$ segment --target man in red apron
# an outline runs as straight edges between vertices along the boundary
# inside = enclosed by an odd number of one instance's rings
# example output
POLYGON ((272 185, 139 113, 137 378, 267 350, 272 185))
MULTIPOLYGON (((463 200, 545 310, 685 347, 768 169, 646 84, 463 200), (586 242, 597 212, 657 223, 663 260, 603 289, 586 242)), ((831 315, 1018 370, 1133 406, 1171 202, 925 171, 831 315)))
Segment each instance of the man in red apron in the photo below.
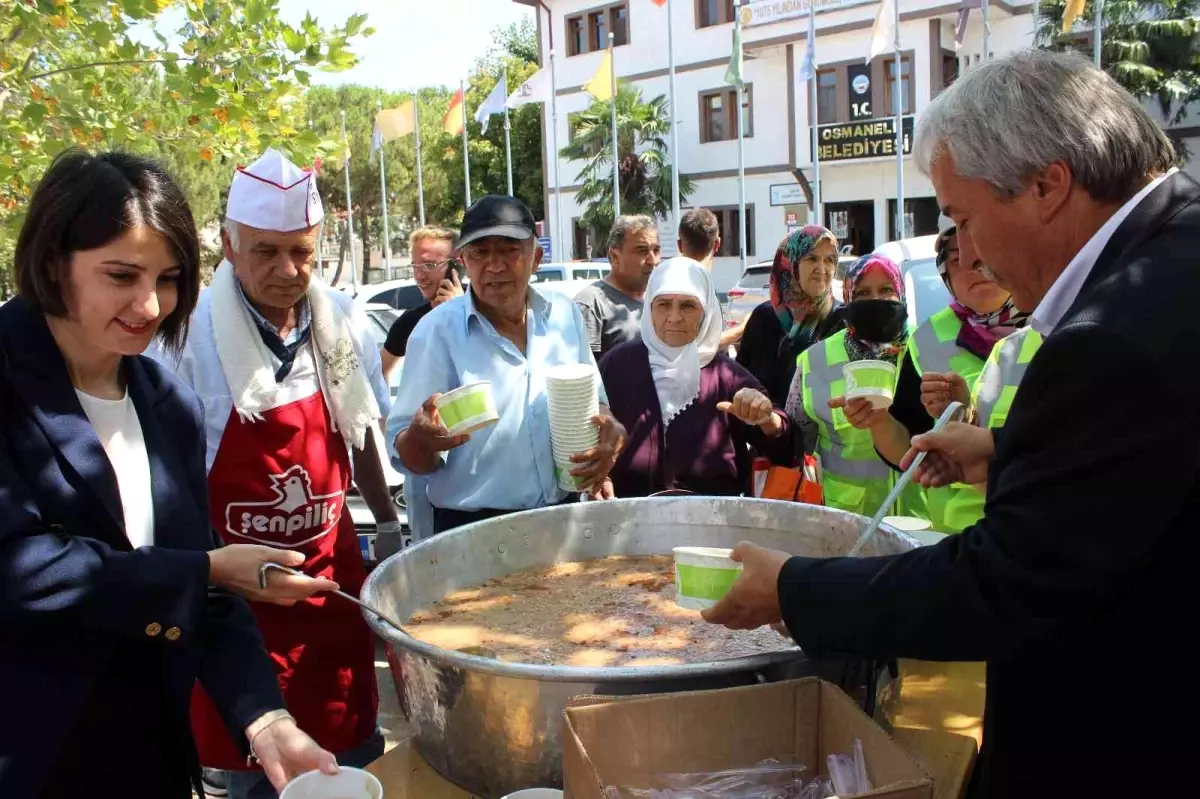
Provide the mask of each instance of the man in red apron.
MULTIPOLYGON (((296 550, 305 556, 304 573, 333 580, 345 591, 357 596, 366 575, 353 521, 343 508, 352 476, 379 523, 397 524, 372 432, 387 410, 388 392, 364 316, 355 314, 350 296, 310 279, 322 212, 314 176, 271 149, 261 159, 234 175, 222 238, 226 257, 199 301, 178 372, 199 394, 205 410, 211 522, 226 543, 256 543, 296 550)), ((325 593, 288 607, 258 603, 253 606, 290 714, 323 747, 336 754, 342 765, 364 766, 383 752, 383 741, 376 724, 377 703, 373 638, 356 605, 325 593)), ((207 696, 198 687, 193 697, 192 720, 202 766, 228 770, 228 791, 234 799, 276 796, 265 776, 239 755, 207 696)))

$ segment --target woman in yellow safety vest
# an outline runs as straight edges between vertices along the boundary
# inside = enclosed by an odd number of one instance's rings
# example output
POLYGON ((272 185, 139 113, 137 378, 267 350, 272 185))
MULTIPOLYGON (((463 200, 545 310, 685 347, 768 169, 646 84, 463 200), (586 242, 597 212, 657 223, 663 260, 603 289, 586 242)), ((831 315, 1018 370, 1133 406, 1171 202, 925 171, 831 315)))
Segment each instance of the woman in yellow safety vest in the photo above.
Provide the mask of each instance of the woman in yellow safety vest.
MULTIPOLYGON (((894 472, 876 453, 870 432, 852 427, 839 404, 845 391, 843 367, 852 361, 881 360, 896 364, 903 351, 908 329, 903 279, 898 265, 879 254, 861 257, 848 269, 843 285, 847 328, 809 347, 800 356, 787 404, 788 417, 803 424, 805 420, 817 428, 815 450, 821 458, 825 504, 854 513, 873 515, 886 498, 896 479, 894 472)), ((893 514, 926 516, 924 491, 913 484, 904 491, 892 510, 893 514)))
MULTIPOLYGON (((927 432, 952 399, 966 404, 991 352, 1001 339, 1023 327, 1028 316, 1014 308, 1010 293, 998 285, 982 263, 966 264, 960 261, 956 229, 952 221, 943 216, 937 245, 937 266, 954 302, 925 321, 908 339, 907 350, 899 370, 893 405, 887 410, 875 411, 863 400, 842 401, 849 422, 860 430, 868 431, 880 456, 893 466, 901 461, 913 436, 927 432)), ((984 495, 972 486, 957 484, 927 491, 928 519, 936 531, 951 533, 960 532, 983 516, 984 495)))

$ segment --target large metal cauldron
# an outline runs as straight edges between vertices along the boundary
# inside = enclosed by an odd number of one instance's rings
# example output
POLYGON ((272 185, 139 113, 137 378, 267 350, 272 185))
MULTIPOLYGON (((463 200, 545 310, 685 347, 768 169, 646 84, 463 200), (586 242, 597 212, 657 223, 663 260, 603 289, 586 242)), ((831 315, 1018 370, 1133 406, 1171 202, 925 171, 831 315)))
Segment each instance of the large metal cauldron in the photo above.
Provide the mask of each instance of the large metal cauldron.
MULTIPOLYGON (((414 731, 418 750, 440 774, 477 795, 494 798, 525 787, 561 785, 561 717, 569 697, 592 694, 622 695, 729 687, 814 674, 830 677, 828 665, 808 659, 795 647, 774 653, 717 662, 645 668, 586 668, 508 663, 430 646, 364 613, 370 626, 389 643, 389 659, 402 707, 414 731)), ((868 520, 832 509, 775 501, 717 498, 673 497, 583 503, 520 513, 450 531, 390 557, 373 571, 363 588, 362 599, 400 621, 455 590, 472 587, 527 567, 590 559, 613 554, 663 554, 680 545, 730 547, 743 539, 799 555, 822 557, 847 553, 868 520)), ((915 540, 884 526, 877 539, 878 554, 898 553, 917 547, 915 540)))

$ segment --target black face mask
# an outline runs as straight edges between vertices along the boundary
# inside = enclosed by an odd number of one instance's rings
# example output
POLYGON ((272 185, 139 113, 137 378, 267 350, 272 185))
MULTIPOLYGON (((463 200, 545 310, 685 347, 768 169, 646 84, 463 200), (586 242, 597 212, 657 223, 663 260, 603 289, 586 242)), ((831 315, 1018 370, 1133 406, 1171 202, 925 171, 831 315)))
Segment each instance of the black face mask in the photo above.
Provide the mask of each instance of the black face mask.
POLYGON ((897 300, 878 299, 853 300, 846 307, 846 325, 853 330, 855 337, 863 341, 878 343, 897 341, 905 333, 907 320, 907 307, 905 303, 897 300))

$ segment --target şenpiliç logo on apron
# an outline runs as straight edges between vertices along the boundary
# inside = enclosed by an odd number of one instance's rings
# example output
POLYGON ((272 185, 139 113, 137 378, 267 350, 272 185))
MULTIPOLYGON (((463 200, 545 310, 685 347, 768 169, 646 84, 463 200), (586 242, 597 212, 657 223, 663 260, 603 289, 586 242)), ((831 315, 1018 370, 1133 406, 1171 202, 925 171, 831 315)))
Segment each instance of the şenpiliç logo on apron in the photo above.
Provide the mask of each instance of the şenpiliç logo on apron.
POLYGON ((225 514, 227 533, 274 546, 291 547, 300 546, 328 534, 336 528, 345 500, 344 491, 318 496, 313 495, 311 477, 304 467, 295 464, 282 474, 270 476, 272 490, 277 494, 276 500, 228 503, 225 514))

